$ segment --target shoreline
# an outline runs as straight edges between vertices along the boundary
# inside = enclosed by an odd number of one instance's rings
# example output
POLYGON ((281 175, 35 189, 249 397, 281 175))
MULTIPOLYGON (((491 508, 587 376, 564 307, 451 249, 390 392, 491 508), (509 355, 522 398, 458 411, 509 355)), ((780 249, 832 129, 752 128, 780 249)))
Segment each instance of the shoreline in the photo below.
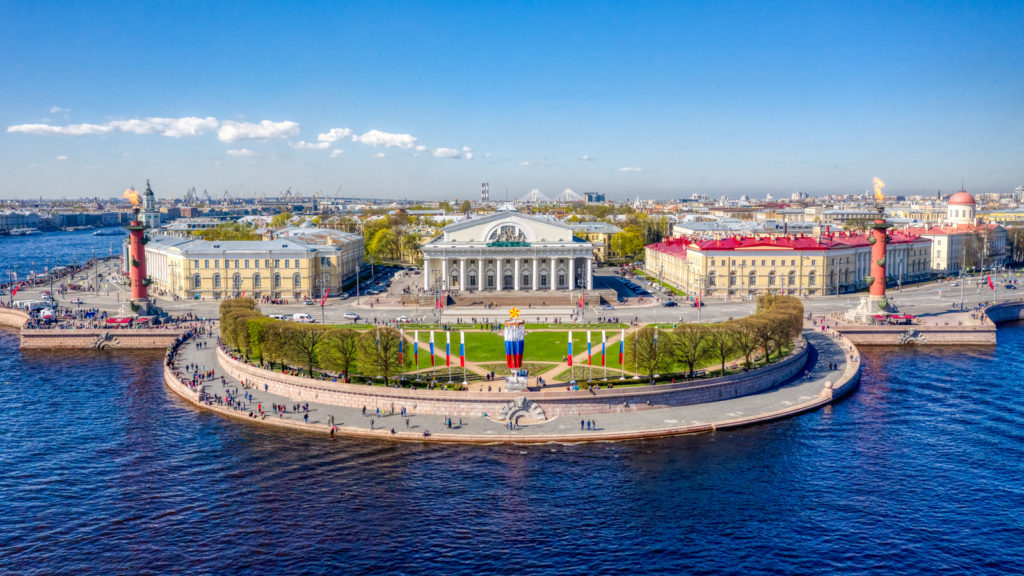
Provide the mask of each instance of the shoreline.
MULTIPOLYGON (((749 426, 788 418, 814 410, 841 399, 856 389, 860 382, 861 362, 855 347, 843 348, 838 340, 822 335, 813 335, 841 350, 844 358, 843 370, 836 379, 803 383, 800 377, 779 383, 771 390, 750 396, 695 405, 650 409, 622 414, 600 413, 602 420, 614 419, 637 424, 626 429, 530 433, 538 425, 528 425, 524 429, 510 431, 502 426, 503 434, 492 430, 482 433, 432 432, 426 437, 418 428, 415 432, 404 429, 392 431, 387 424, 373 429, 342 423, 336 426, 335 437, 412 442, 424 442, 454 444, 529 444, 611 442, 638 440, 706 433, 749 426), (686 417, 689 412, 703 412, 709 409, 721 415, 704 421, 669 425, 643 425, 642 421, 669 416, 686 417), (748 414, 736 410, 734 405, 773 395, 784 397, 776 408, 748 414), (845 358, 852 353, 852 361, 845 358)), ((307 423, 289 418, 277 417, 251 418, 246 410, 237 410, 221 404, 202 402, 199 391, 193 391, 174 375, 174 365, 164 363, 164 383, 174 394, 197 408, 253 424, 295 430, 314 435, 330 435, 330 425, 320 422, 307 423)), ((441 417, 418 414, 414 417, 443 421, 441 417)), ((560 415, 545 422, 562 420, 560 415)))

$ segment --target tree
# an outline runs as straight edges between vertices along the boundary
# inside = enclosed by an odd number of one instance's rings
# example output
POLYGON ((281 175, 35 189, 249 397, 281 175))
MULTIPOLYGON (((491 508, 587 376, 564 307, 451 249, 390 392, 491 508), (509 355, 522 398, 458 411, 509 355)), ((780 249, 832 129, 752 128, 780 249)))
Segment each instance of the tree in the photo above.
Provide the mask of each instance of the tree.
POLYGON ((442 210, 447 213, 452 212, 452 208, 449 202, 445 201, 443 201, 439 203, 439 209, 442 210))
POLYGON ((266 335, 268 329, 276 320, 261 316, 250 320, 247 325, 248 336, 249 340, 249 347, 251 351, 251 355, 259 357, 261 362, 265 362, 267 358, 264 351, 266 335))
POLYGON ((645 374, 650 378, 656 373, 663 371, 668 365, 671 354, 671 337, 666 338, 667 334, 659 334, 654 326, 648 325, 634 333, 631 337, 633 346, 629 346, 629 358, 638 372, 645 374))
POLYGON ((399 354, 399 345, 401 338, 399 331, 392 328, 379 328, 365 332, 359 337, 359 363, 364 374, 375 372, 385 379, 385 384, 389 383, 390 377, 400 369, 399 354))
POLYGON ((771 323, 771 319, 766 318, 766 314, 759 313, 747 318, 746 321, 757 345, 762 349, 766 362, 770 362, 770 354, 773 342, 773 327, 771 323))
POLYGON ((419 236, 411 233, 406 233, 401 236, 400 246, 403 256, 403 260, 407 262, 414 263, 422 260, 422 255, 420 252, 419 236))
POLYGON ((671 347, 674 359, 687 367, 688 376, 692 376, 696 365, 708 357, 710 352, 709 345, 709 331, 704 325, 689 323, 678 325, 673 332, 673 343, 671 347))
POLYGON ((264 328, 260 344, 261 354, 261 358, 269 364, 272 369, 275 362, 279 362, 284 368, 284 364, 288 357, 288 339, 290 335, 287 322, 275 320, 264 328))
POLYGON ((736 348, 736 351, 744 357, 746 367, 750 368, 752 364, 751 358, 758 345, 758 343, 751 325, 749 317, 737 321, 733 321, 733 343, 736 348))
POLYGON ((725 376, 726 363, 737 351, 737 347, 735 343, 735 328, 731 322, 713 325, 709 328, 708 339, 708 348, 710 356, 720 361, 721 365, 721 374, 725 376))
POLYGON ((287 226, 292 216, 291 212, 281 212, 273 217, 270 222, 270 227, 275 228, 287 226))
POLYGON ((397 239, 395 231, 389 228, 382 228, 375 233, 371 244, 370 253, 373 256, 379 261, 393 259, 398 247, 397 239))
POLYGON ((195 235, 199 236, 205 240, 213 241, 218 240, 228 241, 235 240, 260 240, 260 235, 256 233, 251 225, 234 222, 228 222, 221 224, 214 228, 194 232, 195 235))
POLYGON ((290 342, 294 355, 302 360, 305 364, 310 375, 312 375, 314 365, 321 350, 321 345, 327 332, 320 326, 315 326, 308 324, 303 324, 292 327, 292 337, 290 342))
POLYGON ((326 335, 322 344, 320 359, 320 366, 341 373, 347 379, 355 366, 359 353, 359 348, 358 344, 359 334, 356 330, 343 328, 330 330, 326 335))
POLYGON ((467 213, 471 211, 471 203, 469 200, 465 200, 460 204, 459 208, 459 212, 462 213, 467 213))
POLYGON ((613 250, 616 254, 627 257, 636 255, 644 248, 644 237, 642 232, 638 226, 632 225, 626 227, 623 232, 613 235, 611 241, 613 250))

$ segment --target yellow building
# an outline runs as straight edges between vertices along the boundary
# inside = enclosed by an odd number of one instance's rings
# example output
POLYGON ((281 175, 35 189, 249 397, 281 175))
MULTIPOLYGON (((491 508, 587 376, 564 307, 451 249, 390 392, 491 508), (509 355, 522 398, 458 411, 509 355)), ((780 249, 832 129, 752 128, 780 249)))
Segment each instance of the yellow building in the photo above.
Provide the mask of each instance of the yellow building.
POLYGON ((320 296, 325 289, 336 295, 355 273, 362 259, 362 238, 347 245, 316 245, 291 238, 256 241, 218 241, 190 240, 166 236, 154 236, 146 244, 147 273, 152 282, 150 292, 183 299, 214 300, 241 296, 243 292, 257 299, 302 299, 320 296))
POLYGON ((617 256, 612 249, 612 238, 617 234, 623 233, 623 230, 616 226, 605 222, 582 222, 580 223, 569 223, 574 236, 578 237, 592 243, 594 247, 594 257, 596 262, 601 263, 617 256))
MULTIPOLYGON (((647 274, 661 279, 692 295, 700 293, 707 296, 751 296, 768 293, 808 296, 856 291, 866 287, 865 279, 870 273, 871 246, 864 235, 835 234, 821 237, 792 236, 788 237, 732 238, 717 240, 695 240, 677 238, 646 246, 645 263, 647 274)), ((887 275, 893 283, 915 281, 929 277, 929 261, 930 241, 915 236, 896 233, 887 245, 887 275)))

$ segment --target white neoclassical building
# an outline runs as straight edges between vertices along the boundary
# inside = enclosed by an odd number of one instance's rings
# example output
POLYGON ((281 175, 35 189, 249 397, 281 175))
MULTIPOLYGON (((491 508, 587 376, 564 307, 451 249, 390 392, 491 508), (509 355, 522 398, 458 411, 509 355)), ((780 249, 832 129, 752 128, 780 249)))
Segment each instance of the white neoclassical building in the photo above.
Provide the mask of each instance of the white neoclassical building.
POLYGON ((424 290, 430 290, 436 286, 446 290, 491 291, 516 290, 568 290, 593 287, 593 244, 575 237, 570 227, 557 221, 525 214, 507 207, 493 214, 474 218, 447 226, 437 238, 423 245, 424 267, 424 290))

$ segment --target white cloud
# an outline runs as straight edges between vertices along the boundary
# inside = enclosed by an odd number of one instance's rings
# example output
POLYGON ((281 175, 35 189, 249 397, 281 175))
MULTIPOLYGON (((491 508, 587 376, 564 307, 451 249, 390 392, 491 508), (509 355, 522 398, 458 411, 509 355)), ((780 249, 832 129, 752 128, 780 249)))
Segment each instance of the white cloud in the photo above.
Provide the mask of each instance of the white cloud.
POLYGON ((260 140, 294 137, 299 131, 299 124, 292 121, 275 122, 266 120, 256 123, 228 121, 223 122, 218 132, 218 138, 222 141, 228 143, 249 139, 260 140))
POLYGON ((71 110, 64 108, 62 108, 58 106, 55 105, 50 108, 49 112, 52 114, 63 113, 67 113, 71 110))
POLYGON ((414 147, 418 143, 418 139, 408 134, 402 134, 388 133, 377 130, 371 130, 360 136, 352 136, 353 141, 358 142, 376 147, 383 146, 387 148, 394 147, 405 149, 409 149, 414 147))
POLYGON ((421 144, 416 146, 415 149, 418 152, 422 152, 426 150, 427 148, 426 146, 421 144))
POLYGON ((323 143, 334 143, 347 138, 352 135, 352 130, 345 128, 334 128, 327 132, 319 134, 317 137, 317 141, 323 143))
POLYGON ((60 161, 64 161, 68 160, 68 156, 66 155, 58 155, 56 158, 56 160, 60 161))
POLYGON ((632 167, 626 166, 628 167, 622 167, 618 168, 617 172, 628 173, 639 173, 647 171, 642 168, 636 167, 632 167))
POLYGON ((586 154, 583 154, 579 159, 580 161, 591 162, 593 161, 593 159, 590 155, 586 154))
POLYGON ((332 149, 330 156, 331 158, 335 158, 341 155, 343 152, 342 150, 334 149, 333 151, 332 149))
POLYGON ((535 165, 529 161, 522 161, 517 164, 520 166, 530 166, 535 165))
POLYGON ((227 154, 231 156, 238 157, 251 157, 257 155, 254 151, 247 149, 244 148, 240 149, 231 149, 227 150, 227 154))
POLYGON ((325 142, 311 143, 303 141, 290 144, 290 146, 295 149, 306 150, 323 150, 329 148, 331 144, 330 142, 325 142))
POLYGON ((378 152, 380 153, 373 154, 372 157, 375 158, 385 158, 386 156, 387 155, 383 152, 378 152))
POLYGON ((212 131, 218 127, 218 121, 212 117, 200 118, 196 117, 168 118, 151 117, 140 119, 116 120, 101 124, 75 124, 60 126, 45 124, 24 124, 7 127, 7 133, 51 134, 77 136, 106 134, 117 131, 135 134, 158 134, 169 137, 197 136, 212 131))
POLYGON ((442 147, 434 150, 432 155, 438 158, 458 158, 460 154, 459 150, 452 148, 448 148, 442 147))
POLYGON ((14 133, 39 134, 55 134, 76 136, 104 134, 111 132, 114 128, 109 125, 85 124, 76 124, 64 126, 57 126, 45 124, 22 124, 7 127, 7 133, 14 133))

